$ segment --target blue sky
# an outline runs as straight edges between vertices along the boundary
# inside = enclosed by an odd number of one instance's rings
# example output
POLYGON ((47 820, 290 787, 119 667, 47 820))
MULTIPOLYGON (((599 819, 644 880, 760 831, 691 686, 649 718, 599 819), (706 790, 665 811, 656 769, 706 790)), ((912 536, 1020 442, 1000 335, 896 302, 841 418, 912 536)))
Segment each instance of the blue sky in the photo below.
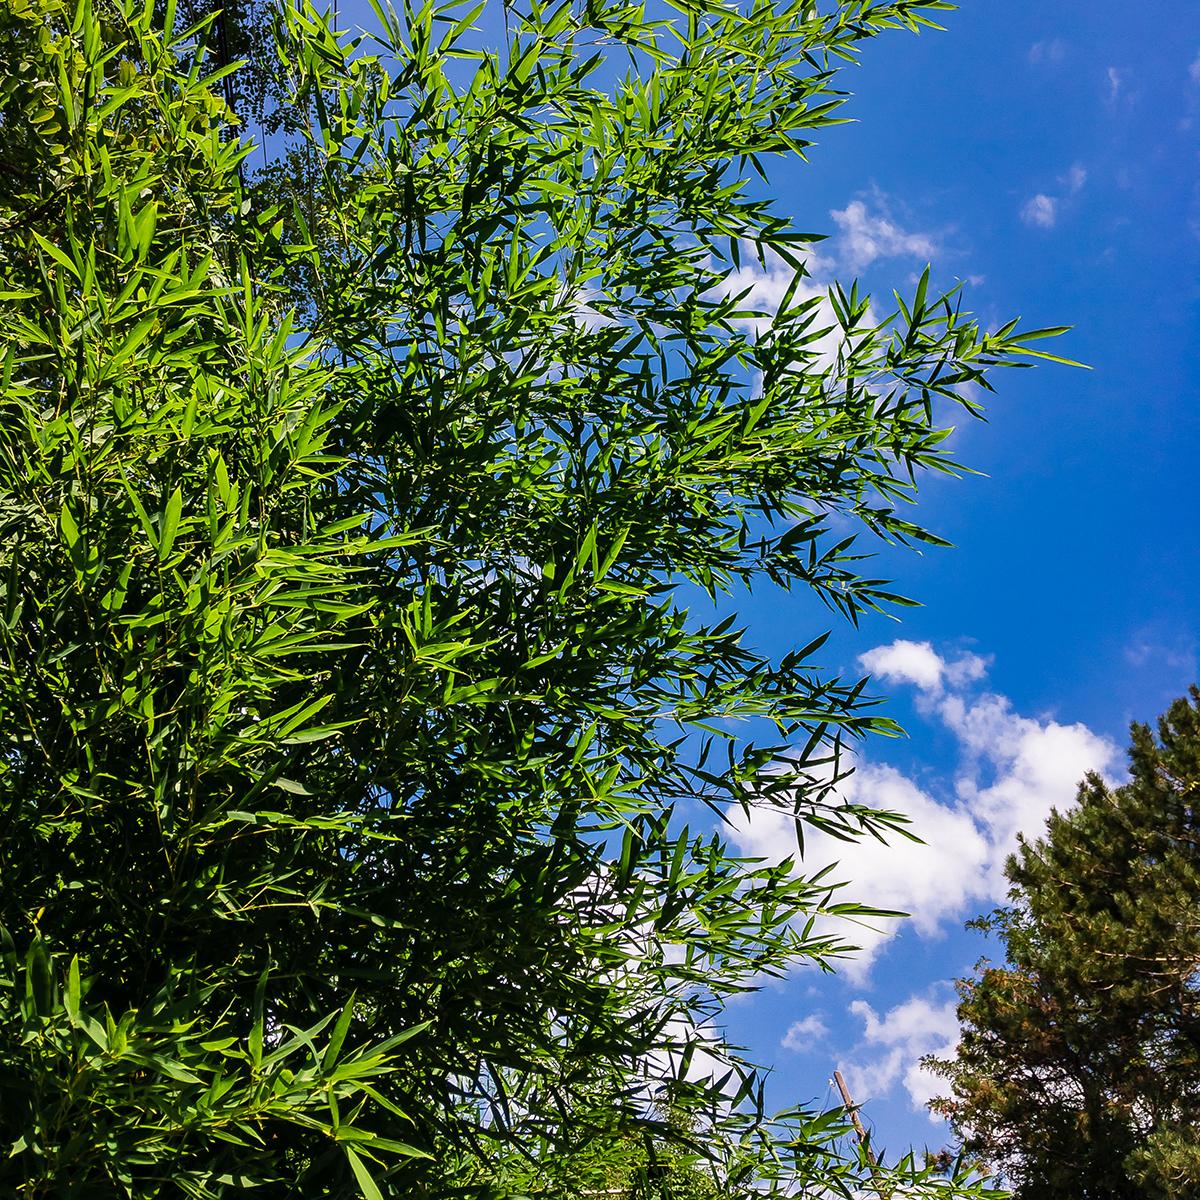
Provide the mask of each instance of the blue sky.
MULTIPOLYGON (((828 1082, 835 1066, 844 1070, 881 1147, 942 1146, 950 1135, 921 1106, 933 1089, 916 1060, 954 1042, 953 981, 990 947, 962 924, 1003 899, 1002 863, 1018 830, 1036 834, 1051 805, 1066 806, 1085 769, 1120 775, 1129 720, 1150 720, 1197 678, 1200 595, 1195 463, 1200 459, 1200 352, 1200 12, 1194 0, 1152 0, 1133 6, 1113 0, 969 0, 943 18, 948 32, 883 36, 866 47, 861 67, 843 74, 855 123, 826 130, 807 163, 778 168, 769 190, 799 228, 830 233, 813 267, 817 280, 858 276, 879 295, 908 290, 927 261, 938 285, 964 281, 968 306, 992 326, 1020 314, 1028 327, 1067 324, 1075 329, 1051 349, 1090 364, 1090 371, 1048 366, 1000 374, 985 424, 968 421, 955 436, 957 452, 980 476, 926 481, 917 519, 955 542, 952 550, 883 555, 883 568, 925 607, 838 631, 822 653, 828 668, 850 674, 868 670, 910 737, 862 748, 854 796, 908 811, 929 843, 850 851, 817 843, 808 862, 838 857, 852 897, 910 911, 913 919, 862 936, 866 952, 835 977, 802 973, 730 1008, 726 1032, 774 1069, 771 1094, 778 1105, 835 1099, 828 1082)), ((779 654, 810 640, 829 619, 809 598, 765 593, 739 605, 755 642, 779 654)), ((766 819, 736 832, 747 851, 790 854, 791 831, 766 819)), ((781 285, 769 271, 746 280, 764 301, 781 285)))
MULTIPOLYGON (((809 164, 780 169, 772 183, 782 209, 802 227, 830 233, 821 250, 831 276, 857 274, 884 297, 931 261, 936 282, 966 281, 967 305, 991 324, 1019 314, 1031 325, 1070 324, 1076 328, 1053 349, 1091 364, 1090 372, 1051 366, 1000 375, 985 424, 970 423, 957 434, 958 454, 983 477, 931 482, 922 493, 919 518, 957 544, 953 550, 884 557, 889 572, 925 607, 837 634, 823 653, 828 666, 850 672, 867 668, 910 737, 863 747, 855 794, 908 810, 931 845, 849 853, 817 846, 809 860, 839 856, 852 895, 914 913, 890 937, 864 932, 867 953, 836 977, 800 975, 730 1009, 726 1031, 774 1068, 774 1097, 779 1104, 829 1097, 828 1077, 840 1064, 881 1146, 942 1145, 949 1133, 920 1107, 932 1084, 915 1068, 920 1054, 945 1049, 954 1039, 952 980, 993 947, 961 925, 1003 899, 1002 863, 1018 828, 1035 834, 1050 807, 1070 804, 1078 776, 1091 767, 1120 777, 1129 720, 1151 720, 1196 678, 1200 593, 1195 464, 1200 457, 1200 312, 1200 11, 1192 0, 1131 6, 1108 0, 969 2, 944 18, 947 33, 882 37, 866 49, 861 67, 843 76, 855 124, 826 131, 809 164)), ((766 596, 740 606, 760 645, 782 650, 809 638, 821 621, 805 600, 766 596)), ((748 850, 787 853, 787 831, 765 819, 738 835, 748 850)))

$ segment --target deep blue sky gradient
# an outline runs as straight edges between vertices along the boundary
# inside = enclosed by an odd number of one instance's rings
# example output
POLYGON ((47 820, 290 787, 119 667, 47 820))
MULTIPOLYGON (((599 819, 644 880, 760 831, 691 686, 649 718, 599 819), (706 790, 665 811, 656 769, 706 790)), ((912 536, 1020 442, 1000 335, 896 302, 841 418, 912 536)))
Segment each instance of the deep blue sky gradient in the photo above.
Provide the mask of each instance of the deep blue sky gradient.
MULTIPOLYGON (((902 625, 872 619, 857 633, 841 629, 824 655, 831 666, 853 672, 860 652, 899 637, 991 656, 987 686, 1027 716, 1084 724, 1124 747, 1129 720, 1150 720, 1196 679, 1200 600, 1196 463, 1200 457, 1200 313, 1200 5, 1180 0, 1132 6, 1110 0, 970 1, 944 18, 946 34, 890 35, 866 47, 861 67, 843 76, 855 96, 845 110, 857 123, 826 131, 810 162, 779 170, 775 181, 781 207, 805 229, 836 230, 830 214, 856 197, 903 229, 931 236, 935 282, 965 279, 968 306, 993 324, 1019 314, 1031 325, 1074 325, 1051 349, 1090 364, 1090 371, 1049 366, 999 375, 985 424, 968 424, 956 439, 959 456, 984 477, 932 481, 922 492, 918 518, 957 544, 953 550, 883 557, 888 570, 925 607, 905 613, 902 625), (1022 213, 1038 194, 1055 199, 1054 225, 1032 223, 1022 213)), ((879 1014, 917 992, 936 998, 989 947, 953 922, 934 940, 904 933, 881 954, 866 983, 800 978, 730 1012, 729 1032, 777 1067, 774 1092, 780 1101, 824 1098, 833 1066, 884 1052, 862 1044, 863 1021, 847 1007, 862 998, 879 1014), (789 1023, 818 1012, 830 1032, 802 1053, 780 1047, 789 1023)), ((952 797, 961 748, 942 726, 911 707, 909 690, 898 688, 890 710, 909 729, 910 740, 869 747, 871 759, 892 763, 934 795, 952 797)), ((866 1103, 880 1143, 896 1151, 911 1141, 939 1146, 948 1134, 915 1110, 899 1082, 866 1103)), ((765 596, 741 607, 761 644, 782 650, 811 634, 812 607, 765 596)), ((923 264, 898 257, 872 263, 866 279, 885 295, 923 264)))
MULTIPOLYGON (((808 162, 778 166, 770 185, 780 210, 804 230, 838 232, 833 213, 852 203, 930 246, 935 285, 965 282, 966 304, 992 326, 1020 314, 1027 326, 1074 325, 1074 331, 1049 348, 1091 365, 1088 371, 1052 366, 1000 374, 986 424, 964 421, 954 440, 959 456, 981 476, 927 481, 915 517, 956 543, 952 550, 882 555, 883 570, 925 605, 896 622, 872 618, 857 631, 841 627, 821 655, 829 668, 857 674, 859 654, 898 638, 927 643, 946 656, 966 648, 991 660, 986 686, 1026 717, 1083 725, 1123 747, 1129 720, 1151 719, 1196 679, 1200 600, 1196 489, 1200 426, 1196 397, 1200 373, 1200 7, 1195 0, 1150 0, 1135 6, 1114 0, 971 0, 943 18, 947 33, 891 33, 865 47, 862 65, 843 74, 853 123, 824 131, 808 162)), ((838 1063, 867 1062, 883 1050, 863 1042, 864 1020, 849 1005, 866 1000, 878 1015, 916 994, 936 1001, 988 946, 960 929, 968 908, 931 937, 906 931, 884 949, 867 978, 800 976, 730 1009, 727 1031, 776 1068, 772 1088, 778 1104, 831 1098, 827 1080, 838 1063), (829 1031, 801 1051, 780 1045, 789 1024, 815 1014, 829 1031)), ((963 748, 941 723, 913 706, 911 689, 879 686, 911 737, 867 749, 871 761, 891 763, 931 795, 953 804, 963 748)), ((806 642, 830 620, 808 597, 765 594, 739 604, 755 642, 779 654, 806 642)), ((912 1107, 901 1081, 862 1097, 879 1143, 895 1151, 913 1142, 940 1146, 948 1133, 912 1107)), ((907 292, 925 257, 898 253, 869 263, 863 281, 886 298, 892 285, 907 292)), ((374 20, 357 0, 342 22, 374 20)))

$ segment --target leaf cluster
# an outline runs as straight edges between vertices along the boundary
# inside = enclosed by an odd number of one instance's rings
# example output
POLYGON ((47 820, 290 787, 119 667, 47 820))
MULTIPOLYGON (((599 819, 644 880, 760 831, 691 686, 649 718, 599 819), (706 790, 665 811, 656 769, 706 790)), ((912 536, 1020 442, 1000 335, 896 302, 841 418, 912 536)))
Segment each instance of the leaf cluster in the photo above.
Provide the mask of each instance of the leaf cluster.
MULTIPOLYGON (((691 604, 743 585, 801 586, 847 617, 901 602, 840 527, 900 541, 937 541, 899 514, 923 471, 952 470, 935 404, 959 402, 1038 334, 989 333, 926 282, 882 325, 854 286, 802 300, 804 237, 747 193, 740 177, 833 120, 835 63, 881 28, 921 25, 938 3, 686 5, 657 14, 622 4, 504 6, 498 50, 484 8, 381 8, 375 44, 345 38, 303 3, 281 13, 281 50, 311 172, 310 201, 241 182, 246 153, 193 29, 132 0, 7 0, 3 126, 17 150, 0 202, 0 816, 5 848, 0 1034, 2 1186, 17 1196, 514 1196, 539 1190, 552 1165, 593 1138, 611 1163, 630 1139, 691 1148, 723 1195, 853 1191, 866 1168, 835 1115, 797 1111, 766 1121, 761 1074, 709 1030, 725 998, 804 961, 823 965, 844 947, 816 929, 821 915, 863 913, 821 874, 746 859, 687 821, 759 803, 846 838, 895 828, 896 818, 837 800, 842 739, 893 727, 872 713, 861 681, 833 678, 817 664, 821 635, 776 660, 755 650, 735 620, 694 616, 691 604), (795 284, 777 313, 751 313, 728 282, 743 253, 794 262, 795 284), (665 1093, 683 1125, 656 1118, 665 1093)), ((906 1164, 911 1194, 982 1194, 906 1164)))

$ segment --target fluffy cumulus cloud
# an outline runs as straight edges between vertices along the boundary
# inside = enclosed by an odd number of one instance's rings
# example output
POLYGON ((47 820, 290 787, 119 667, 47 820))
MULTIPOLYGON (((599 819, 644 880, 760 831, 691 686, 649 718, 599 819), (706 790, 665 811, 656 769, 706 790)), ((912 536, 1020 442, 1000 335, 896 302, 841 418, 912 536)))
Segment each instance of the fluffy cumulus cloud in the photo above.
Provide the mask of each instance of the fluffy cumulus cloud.
MULTIPOLYGON (((793 281, 795 272, 791 266, 776 254, 766 253, 760 262, 754 255, 752 247, 744 245, 741 265, 727 276, 720 290, 725 295, 740 297, 741 308, 767 316, 745 318, 740 324, 759 333, 770 323, 770 317, 778 311, 793 281)), ((806 263, 807 276, 798 283, 793 292, 793 304, 815 299, 823 300, 823 308, 819 318, 821 327, 835 325, 836 321, 825 297, 828 290, 833 263, 820 255, 811 252, 806 263)), ((820 357, 831 357, 836 353, 837 335, 831 332, 816 348, 820 357)))
POLYGON ((968 652, 950 661, 937 654, 930 643, 898 640, 888 645, 878 647, 860 656, 860 665, 872 675, 888 683, 910 684, 928 694, 940 694, 944 685, 962 686, 984 678, 989 662, 983 657, 968 652))
MULTIPOLYGON (((923 936, 936 936, 946 921, 958 917, 979 892, 978 882, 988 874, 990 849, 985 835, 967 810, 935 801, 909 779, 889 766, 859 761, 852 776, 839 787, 844 800, 903 815, 923 840, 915 843, 897 835, 885 842, 870 837, 850 844, 817 832, 806 832, 804 860, 796 866, 806 874, 836 862, 834 877, 845 884, 846 896, 877 909, 910 913, 913 926, 923 936)), ((738 814, 733 835, 743 852, 778 862, 796 853, 794 826, 791 816, 775 810, 753 810, 748 817, 738 814)), ((821 928, 858 948, 844 963, 841 970, 853 981, 864 982, 875 959, 900 928, 893 917, 865 921, 828 920, 821 928)))
MULTIPOLYGON (((859 664, 880 683, 915 689, 917 711, 953 735, 958 761, 954 777, 935 785, 913 779, 893 767, 858 756, 853 773, 838 786, 844 800, 903 815, 921 842, 892 836, 886 844, 872 838, 846 844, 819 833, 806 834, 804 858, 795 869, 806 874, 835 863, 831 877, 846 882, 846 895, 876 908, 906 912, 915 935, 932 939, 988 906, 1004 902, 1007 886, 1002 869, 1020 834, 1039 835, 1051 810, 1071 806, 1080 780, 1089 770, 1112 776, 1120 764, 1117 745, 1082 724, 1020 714, 1008 698, 986 688, 989 660, 974 653, 945 654, 927 642, 898 640, 863 653, 859 664)), ((938 1094, 939 1083, 920 1063, 924 1056, 948 1057, 959 1036, 949 984, 941 983, 881 1013, 860 998, 850 1008, 863 1022, 863 1034, 843 1065, 856 1099, 863 1100, 903 1087, 917 1110, 938 1094)), ((792 817, 773 809, 754 809, 736 819, 731 835, 744 852, 778 862, 796 853, 792 817)), ((831 918, 821 932, 833 932, 860 948, 842 969, 851 983, 864 984, 875 961, 902 927, 894 918, 837 926, 831 918)), ((782 1044, 800 1052, 827 1030, 820 1015, 809 1015, 791 1025, 782 1044)))
MULTIPOLYGON (((820 252, 811 249, 805 260, 806 275, 793 288, 794 268, 777 255, 767 252, 760 257, 749 243, 743 246, 742 263, 729 273, 717 291, 723 295, 740 297, 741 307, 749 314, 736 323, 756 335, 765 330, 791 288, 793 304, 815 301, 814 331, 823 331, 810 347, 816 369, 829 371, 835 364, 847 341, 827 296, 835 279, 853 277, 881 259, 907 260, 911 266, 931 260, 939 247, 933 234, 906 230, 892 218, 887 197, 875 190, 868 200, 856 199, 830 213, 838 232, 821 246, 820 252)), ((870 307, 865 318, 869 325, 879 318, 870 307)))
POLYGON ((722 1049, 724 1042, 714 1025, 707 1021, 697 1023, 681 1017, 670 1018, 663 1031, 662 1042, 668 1048, 652 1050, 643 1061, 644 1094, 647 1099, 660 1101, 665 1090, 675 1081, 680 1079, 709 1086, 719 1086, 723 1094, 732 1101, 736 1095, 741 1080, 722 1049))
MULTIPOLYGON (((928 643, 899 640, 863 654, 859 664, 881 682, 916 688, 918 710, 953 734, 960 755, 957 775, 934 789, 891 767, 860 756, 839 791, 845 801, 901 814, 921 841, 894 836, 885 843, 873 838, 847 843, 816 831, 806 835, 805 854, 796 870, 809 873, 835 862, 834 877, 846 882, 845 894, 878 909, 906 912, 917 935, 933 938, 985 906, 1003 901, 1007 887, 1002 868, 1020 833, 1038 834, 1052 808, 1064 809, 1073 802, 1078 782, 1089 771, 1109 772, 1119 763, 1116 745, 1084 726, 1018 714, 1008 699, 985 688, 987 660, 976 654, 943 655, 928 643)), ((778 862, 796 852, 792 816, 775 809, 754 809, 734 819, 732 836, 744 852, 778 862)), ((849 979, 861 982, 900 927, 896 920, 881 918, 865 924, 844 925, 835 931, 860 949, 844 966, 849 979)))
MULTIPOLYGON (((770 313, 777 312, 793 279, 794 271, 784 260, 776 255, 767 255, 764 262, 746 261, 728 276, 725 287, 728 294, 743 297, 743 304, 748 309, 770 313)), ((802 284, 802 298, 807 298, 816 292, 816 286, 802 284)), ((813 271, 813 262, 809 261, 809 269, 813 271)))
POLYGON ((898 640, 888 645, 878 647, 861 656, 862 666, 872 674, 887 682, 912 684, 925 691, 940 690, 945 663, 928 642, 920 643, 904 640, 898 640))
MULTIPOLYGON (((829 211, 838 233, 805 256, 805 276, 792 290, 793 303, 817 301, 816 328, 827 330, 811 347, 817 366, 827 368, 833 364, 845 340, 827 296, 833 281, 853 277, 881 259, 908 260, 910 267, 935 259, 940 245, 935 234, 905 229, 891 214, 890 199, 876 188, 866 199, 854 198, 843 208, 829 211)), ((760 257, 752 245, 744 242, 740 265, 731 270, 714 294, 739 297, 742 309, 759 315, 745 317, 736 323, 753 333, 762 333, 778 310, 794 281, 794 268, 769 250, 760 257)), ((572 296, 573 319, 592 331, 614 322, 591 306, 594 296, 583 290, 572 296)), ((867 322, 877 319, 869 309, 867 322)), ((982 277, 972 277, 972 281, 982 282, 982 277)))
POLYGON ((847 1081, 855 1100, 861 1103, 890 1092, 899 1084, 903 1085, 914 1108, 920 1110, 941 1091, 941 1083, 920 1061, 929 1054, 943 1059, 953 1054, 959 1038, 959 1028, 955 1012, 956 1002, 952 997, 939 1001, 926 995, 912 997, 879 1016, 867 1001, 857 1000, 850 1005, 850 1012, 862 1019, 864 1028, 859 1050, 860 1057, 844 1066, 847 1081))

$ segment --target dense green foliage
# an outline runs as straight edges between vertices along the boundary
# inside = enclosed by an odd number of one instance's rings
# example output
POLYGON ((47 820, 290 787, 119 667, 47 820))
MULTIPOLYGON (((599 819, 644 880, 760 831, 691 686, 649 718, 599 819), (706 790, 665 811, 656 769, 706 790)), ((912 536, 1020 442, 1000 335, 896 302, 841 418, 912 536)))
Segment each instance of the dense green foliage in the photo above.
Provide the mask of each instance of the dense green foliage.
MULTIPOLYGON (((5 859, 0 881, 0 1191, 18 1197, 571 1195, 591 1188, 561 1174, 646 1146, 640 1193, 685 1195, 702 1170, 724 1196, 853 1188, 864 1163, 843 1148, 837 1114, 761 1114, 761 1080, 708 1026, 727 996, 837 948, 809 923, 834 904, 826 881, 743 860, 685 819, 742 804, 782 804, 805 824, 857 836, 890 818, 840 804, 826 785, 841 738, 879 728, 854 680, 832 679, 813 666, 820 639, 776 662, 758 653, 733 621, 692 616, 688 597, 764 583, 810 589, 846 616, 899 599, 863 573, 846 525, 895 541, 934 540, 895 511, 925 469, 951 470, 935 410, 1025 347, 1010 327, 991 335, 926 287, 879 328, 853 288, 823 303, 791 297, 754 332, 725 281, 739 254, 801 262, 807 241, 743 189, 745 174, 834 120, 836 65, 878 29, 922 24, 929 2, 690 4, 652 16, 623 3, 382 12, 378 43, 338 38, 309 6, 286 9, 279 30, 296 123, 319 170, 308 211, 244 188, 241 145, 199 32, 123 0, 4 0, 0 12, 0 309, 0 811, 5 859), (825 322, 840 330, 840 352, 818 355, 825 322), (679 1171, 653 1170, 658 1146, 673 1146, 679 1171)), ((959 1189, 916 1170, 909 1195, 959 1189)))
POLYGON ((1095 774, 1082 782, 1077 808, 1051 817, 1045 837, 1022 845, 1008 866, 1013 906, 980 923, 1000 934, 1008 956, 1004 967, 987 966, 960 986, 963 1038, 956 1059, 939 1065, 953 1090, 934 1106, 952 1120, 969 1148, 1005 1170, 1021 1200, 1183 1200, 1200 1190, 1200 952, 1200 690, 1174 703, 1159 723, 1157 743, 1148 726, 1133 725, 1129 782, 1113 789, 1095 774))

